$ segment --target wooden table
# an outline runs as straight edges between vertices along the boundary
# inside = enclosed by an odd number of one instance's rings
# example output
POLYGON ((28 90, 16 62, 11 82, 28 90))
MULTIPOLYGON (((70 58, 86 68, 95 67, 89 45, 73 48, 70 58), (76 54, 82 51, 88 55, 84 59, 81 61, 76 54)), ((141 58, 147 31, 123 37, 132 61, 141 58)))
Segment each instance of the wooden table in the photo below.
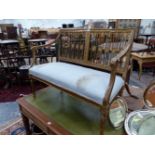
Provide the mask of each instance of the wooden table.
POLYGON ((148 50, 148 46, 144 44, 133 42, 132 49, 131 47, 131 52, 140 52, 148 50))
POLYGON ((145 41, 146 45, 148 42, 148 38, 154 36, 155 36, 155 34, 139 34, 139 36, 142 36, 146 38, 145 41))
MULTIPOLYGON (((144 44, 133 42, 131 50, 131 52, 137 52, 146 51, 148 48, 148 46, 144 44)), ((121 46, 120 42, 113 42, 108 44, 107 42, 105 45, 105 43, 98 46, 104 48, 107 47, 105 46, 109 47, 111 43, 112 44, 113 44, 117 47, 121 46)), ((122 47, 123 49, 123 45, 122 43, 122 47)))
POLYGON ((151 48, 152 49, 154 50, 155 48, 155 38, 150 38, 148 44, 151 48))
POLYGON ((139 66, 139 80, 140 80, 142 73, 142 68, 144 63, 155 63, 155 54, 151 54, 150 52, 150 54, 146 52, 143 52, 139 53, 132 53, 131 56, 132 63, 133 65, 133 60, 136 60, 138 62, 139 66))
MULTIPOLYGON (((34 99, 32 95, 29 95, 18 99, 17 102, 19 104, 21 113, 22 115, 27 134, 31 134, 29 120, 32 120, 44 133, 49 134, 60 134, 67 135, 65 134, 86 135, 90 135, 94 134, 95 135, 99 134, 100 113, 100 109, 96 107, 82 101, 75 97, 71 96, 70 95, 55 88, 47 87, 47 88, 40 90, 36 92, 36 98, 34 99)), ((119 134, 124 134, 124 132, 123 128, 119 129, 115 129, 108 123, 104 126, 106 126, 105 130, 105 134, 109 134, 113 135, 116 134, 121 135, 119 134)))

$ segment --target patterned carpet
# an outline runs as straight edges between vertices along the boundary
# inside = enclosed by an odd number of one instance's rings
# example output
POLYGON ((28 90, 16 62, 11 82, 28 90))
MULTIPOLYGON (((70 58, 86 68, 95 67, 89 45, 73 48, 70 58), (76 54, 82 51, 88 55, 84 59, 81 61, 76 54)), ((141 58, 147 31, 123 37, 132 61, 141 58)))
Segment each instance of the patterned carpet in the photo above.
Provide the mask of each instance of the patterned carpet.
POLYGON ((0 128, 1 130, 1 126, 7 122, 9 122, 15 120, 20 117, 21 117, 21 116, 18 105, 16 102, 3 102, 5 103, 1 103, 0 106, 0 128))
POLYGON ((153 73, 148 71, 143 71, 143 73, 140 80, 138 78, 138 72, 137 71, 133 71, 131 75, 130 76, 130 80, 129 84, 132 86, 134 86, 145 89, 150 83, 151 81, 155 80, 155 76, 153 76, 153 73))
POLYGON ((0 131, 0 135, 25 135, 25 129, 21 118, 20 117, 16 119, 7 123, 3 126, 1 126, 0 131))
MULTIPOLYGON (((31 93, 32 92, 31 90, 30 83, 24 83, 21 85, 14 85, 9 88, 5 89, 0 89, 0 103, 8 102, 11 101, 15 101, 18 97, 19 99, 20 94, 26 94, 26 95, 31 93)), ((35 90, 37 90, 45 87, 45 85, 41 83, 37 82, 35 82, 35 90)))

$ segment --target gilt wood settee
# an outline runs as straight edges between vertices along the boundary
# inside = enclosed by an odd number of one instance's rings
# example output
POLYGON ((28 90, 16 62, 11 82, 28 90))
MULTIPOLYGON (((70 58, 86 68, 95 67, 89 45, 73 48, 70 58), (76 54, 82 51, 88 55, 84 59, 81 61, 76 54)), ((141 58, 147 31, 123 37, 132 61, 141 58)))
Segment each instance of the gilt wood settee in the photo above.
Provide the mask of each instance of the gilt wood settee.
POLYGON ((128 67, 129 65, 130 51, 132 46, 133 38, 133 31, 130 29, 118 29, 114 30, 102 29, 93 29, 89 30, 83 29, 61 29, 59 34, 55 41, 44 45, 32 47, 33 57, 33 64, 29 70, 29 74, 31 81, 33 93, 33 96, 36 97, 33 87, 33 80, 38 80, 48 85, 50 85, 60 89, 68 93, 86 101, 100 108, 100 134, 104 134, 104 126, 108 118, 108 113, 110 104, 116 96, 120 94, 125 85, 128 67), (36 61, 35 54, 37 50, 42 48, 49 47, 52 43, 56 43, 58 48, 58 57, 56 62, 49 63, 37 65, 35 65, 36 61))

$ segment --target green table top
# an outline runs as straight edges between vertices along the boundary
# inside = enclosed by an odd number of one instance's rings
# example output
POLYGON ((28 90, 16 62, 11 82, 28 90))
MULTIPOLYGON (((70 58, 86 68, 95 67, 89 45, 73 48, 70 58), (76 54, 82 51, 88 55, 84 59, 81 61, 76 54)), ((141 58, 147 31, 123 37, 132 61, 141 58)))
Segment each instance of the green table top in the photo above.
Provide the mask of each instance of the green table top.
MULTIPOLYGON (((99 134, 100 122, 100 112, 99 108, 93 105, 86 103, 86 102, 79 99, 57 89, 52 87, 48 87, 48 88, 40 90, 36 92, 36 98, 34 99, 31 95, 24 97, 27 102, 37 108, 40 112, 44 113, 47 117, 52 119, 53 120, 62 127, 71 133, 77 135, 95 135, 99 134)), ((105 129, 105 134, 113 135, 117 135, 124 134, 124 129, 115 129, 108 123, 107 122, 105 129)))

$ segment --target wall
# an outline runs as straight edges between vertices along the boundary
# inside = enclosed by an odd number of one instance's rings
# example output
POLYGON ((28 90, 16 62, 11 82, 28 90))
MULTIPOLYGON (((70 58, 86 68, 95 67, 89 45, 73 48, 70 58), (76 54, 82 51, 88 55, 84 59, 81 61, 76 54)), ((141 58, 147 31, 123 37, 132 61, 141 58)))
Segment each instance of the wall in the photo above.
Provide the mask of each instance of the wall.
POLYGON ((4 20, 0 20, 0 24, 8 24, 13 23, 16 27, 18 24, 22 24, 23 28, 25 28, 29 29, 31 27, 49 28, 56 28, 61 27, 64 22, 66 24, 73 23, 75 27, 79 27, 83 25, 82 24, 83 20, 73 19, 2 19, 4 20))
POLYGON ((155 27, 154 23, 155 19, 142 19, 141 22, 141 26, 140 33, 147 33, 145 34, 150 33, 155 33, 155 27))
MULTIPOLYGON (((22 24, 23 28, 25 28, 29 29, 31 27, 37 27, 46 28, 50 28, 55 27, 53 28, 61 27, 63 23, 69 24, 70 23, 74 23, 75 28, 76 27, 78 27, 82 26, 83 22, 83 19, 2 19, 4 20, 0 20, 0 24, 8 24, 13 23, 16 27, 18 24, 22 24)), ((155 24, 152 23, 155 21, 155 19, 142 19, 141 22, 141 26, 140 33, 155 33, 155 24)), ((87 19, 86 21, 86 25, 90 20, 92 19, 87 19)), ((108 22, 108 19, 104 19, 104 21, 108 22)), ((97 20, 101 20, 103 19, 99 19, 97 20)), ((94 21, 96 21, 95 18, 94 21)))

